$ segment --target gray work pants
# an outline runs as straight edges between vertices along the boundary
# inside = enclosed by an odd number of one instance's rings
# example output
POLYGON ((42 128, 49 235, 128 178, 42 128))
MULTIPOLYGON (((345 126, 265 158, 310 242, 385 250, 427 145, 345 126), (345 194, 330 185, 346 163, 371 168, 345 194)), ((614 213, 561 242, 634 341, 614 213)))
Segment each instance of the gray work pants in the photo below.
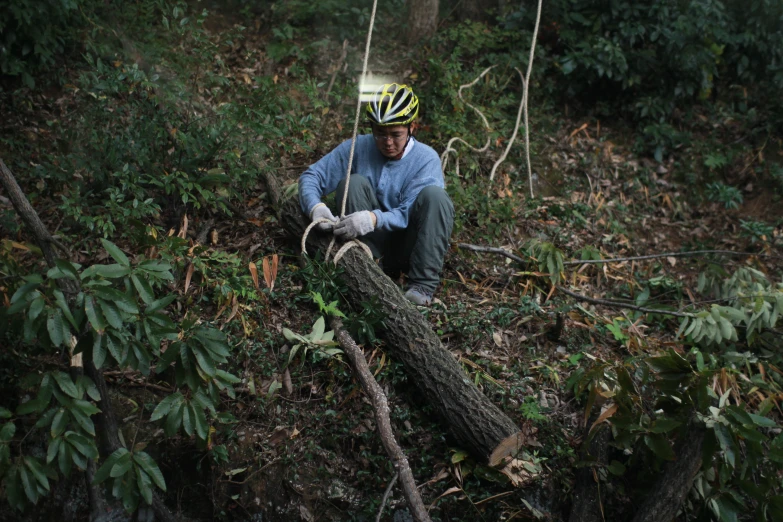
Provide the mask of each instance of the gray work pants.
MULTIPOLYGON (((382 259, 384 271, 391 274, 402 271, 407 273, 410 284, 418 285, 431 292, 435 290, 439 282, 445 254, 448 249, 454 221, 454 207, 444 188, 429 185, 421 191, 410 211, 407 229, 391 231, 376 230, 360 238, 372 251, 374 256, 382 259)), ((381 208, 369 180, 361 175, 351 175, 346 206, 346 215, 363 210, 370 211, 381 208)), ((339 204, 342 200, 345 187, 345 179, 338 186, 336 193, 336 200, 339 204)))

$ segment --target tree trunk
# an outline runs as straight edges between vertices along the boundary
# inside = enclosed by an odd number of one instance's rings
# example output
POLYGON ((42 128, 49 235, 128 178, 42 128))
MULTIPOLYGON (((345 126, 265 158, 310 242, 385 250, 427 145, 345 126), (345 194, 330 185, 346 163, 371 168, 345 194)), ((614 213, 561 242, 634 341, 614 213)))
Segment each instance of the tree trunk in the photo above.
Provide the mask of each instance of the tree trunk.
MULTIPOLYGON (((390 354, 403 364, 409 377, 427 402, 433 406, 460 446, 471 452, 476 458, 493 466, 518 453, 524 442, 524 437, 513 421, 475 387, 451 353, 445 349, 429 323, 419 311, 405 299, 401 291, 360 248, 352 248, 341 258, 340 265, 344 270, 348 299, 355 306, 376 296, 382 305, 387 327, 383 333, 390 354)), ((300 238, 308 222, 302 215, 297 202, 290 200, 281 212, 283 225, 292 236, 300 238)), ((309 248, 324 248, 328 241, 327 235, 312 231, 308 237, 309 248)))
MULTIPOLYGON (((600 522, 604 520, 601 496, 598 479, 595 471, 597 466, 606 465, 610 430, 608 426, 603 426, 590 443, 583 446, 580 459, 583 463, 587 462, 591 464, 579 468, 576 474, 576 481, 573 494, 573 501, 568 522, 600 522)), ((598 415, 594 415, 587 423, 584 434, 586 441, 591 427, 598 415)))
POLYGON ((417 0, 410 2, 410 7, 408 21, 408 39, 409 43, 415 43, 423 39, 426 39, 434 35, 437 29, 438 22, 439 0, 417 0))
POLYGON ((656 483, 646 495, 632 522, 668 522, 674 519, 691 488, 696 474, 700 469, 702 461, 702 449, 705 433, 704 428, 697 424, 696 420, 692 419, 687 430, 683 436, 683 442, 678 451, 676 460, 667 464, 663 473, 656 483))

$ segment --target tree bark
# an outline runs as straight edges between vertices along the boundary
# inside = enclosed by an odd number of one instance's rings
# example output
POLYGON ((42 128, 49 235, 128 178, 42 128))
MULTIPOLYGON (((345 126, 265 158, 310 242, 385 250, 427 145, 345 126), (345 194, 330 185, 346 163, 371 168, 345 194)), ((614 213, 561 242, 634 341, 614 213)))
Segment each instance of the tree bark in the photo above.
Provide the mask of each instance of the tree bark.
POLYGON ((408 22, 408 39, 409 43, 416 43, 421 40, 429 38, 434 35, 437 29, 438 22, 439 0, 418 0, 409 2, 410 6, 408 22))
MULTIPOLYGON (((403 295, 401 291, 361 249, 354 248, 347 251, 340 262, 348 289, 347 298, 355 306, 376 296, 382 305, 387 327, 384 333, 390 354, 404 365, 407 374, 427 402, 433 406, 460 446, 471 452, 477 459, 495 466, 519 452, 526 440, 512 420, 474 386, 453 355, 445 349, 425 318, 403 295)), ((296 201, 289 201, 281 211, 283 225, 292 236, 300 238, 308 223, 302 214, 296 201)), ((325 248, 329 236, 312 231, 308 237, 309 248, 325 248)))
MULTIPOLYGON (((595 471, 596 467, 605 465, 607 461, 608 446, 610 430, 607 426, 603 426, 590 443, 583 446, 581 453, 581 461, 591 463, 582 467, 577 471, 569 522, 600 522, 604 520, 600 489, 597 475, 595 471)), ((591 427, 598 415, 594 415, 588 422, 584 432, 586 441, 591 427)))
POLYGON ((692 419, 683 437, 683 441, 679 449, 676 460, 667 464, 662 475, 647 494, 632 522, 668 522, 674 519, 691 488, 696 474, 700 469, 702 461, 702 449, 705 433, 704 428, 697 424, 696 420, 692 419))

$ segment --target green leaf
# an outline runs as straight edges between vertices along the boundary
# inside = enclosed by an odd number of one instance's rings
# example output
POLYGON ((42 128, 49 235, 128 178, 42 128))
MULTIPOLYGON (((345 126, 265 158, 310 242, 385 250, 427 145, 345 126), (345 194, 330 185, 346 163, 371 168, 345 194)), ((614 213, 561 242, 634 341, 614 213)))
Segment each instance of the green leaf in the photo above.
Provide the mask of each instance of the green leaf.
POLYGON ((58 453, 58 465, 60 470, 65 476, 69 476, 72 468, 72 463, 73 463, 71 446, 67 444, 61 444, 58 453))
POLYGON ((135 299, 124 293, 114 288, 101 286, 92 287, 92 292, 98 297, 104 300, 112 303, 120 310, 130 314, 139 314, 139 309, 135 300, 135 299))
POLYGON ((31 281, 19 287, 12 297, 10 302, 12 305, 18 302, 23 302, 25 297, 39 287, 42 281, 31 281))
POLYGON ((16 430, 16 425, 12 422, 6 422, 0 430, 0 441, 8 441, 12 440, 16 430))
MULTIPOLYGON (((57 305, 60 309, 65 317, 74 329, 78 331, 79 330, 79 326, 71 311, 65 298, 63 293, 58 289, 54 289, 53 293, 55 297, 55 301, 57 305)), ((64 332, 67 332, 67 325, 64 325, 64 332)))
POLYGON ((69 411, 79 425, 85 431, 89 434, 95 436, 95 430, 93 422, 87 415, 77 408, 74 408, 69 411))
POLYGON ((187 435, 192 436, 195 430, 194 422, 195 420, 192 414, 192 406, 188 403, 184 403, 182 409, 182 422, 183 428, 187 435))
POLYGON ((48 405, 48 401, 44 402, 38 398, 35 398, 23 403, 18 406, 16 412, 17 415, 25 415, 36 412, 40 412, 48 405))
POLYGON ((607 466, 607 470, 614 475, 618 476, 622 476, 626 471, 626 467, 621 463, 615 460, 611 460, 613 461, 607 466))
POLYGON ((31 472, 36 481, 47 491, 50 489, 48 480, 39 462, 34 458, 29 456, 24 458, 25 465, 31 472))
POLYGON ((721 448, 724 452, 727 462, 734 468, 736 463, 736 458, 733 440, 731 435, 727 427, 721 424, 716 423, 714 426, 714 431, 721 448))
POLYGON ((145 313, 148 314, 155 312, 164 308, 176 299, 177 295, 173 294, 154 301, 150 303, 145 310, 145 313))
POLYGON ((325 321, 322 315, 316 321, 313 326, 312 332, 308 337, 311 342, 315 342, 320 340, 324 334, 325 328, 325 321))
POLYGON ((155 421, 159 420, 166 416, 170 411, 172 407, 175 403, 179 403, 179 401, 183 400, 183 396, 180 392, 176 392, 170 395, 165 398, 157 405, 152 414, 150 420, 155 421))
POLYGON ((120 313, 115 304, 101 299, 96 299, 104 316, 109 325, 116 329, 122 329, 123 325, 123 321, 120 313))
POLYGON ((138 277, 135 273, 131 277, 133 284, 142 300, 148 305, 151 305, 154 301, 155 303, 154 294, 151 287, 149 283, 146 279, 138 277))
POLYGON ((104 247, 114 260, 121 265, 125 267, 130 267, 130 262, 126 255, 113 243, 105 239, 101 238, 101 241, 104 247))
POLYGON ((75 432, 70 431, 65 433, 65 438, 69 444, 70 444, 80 453, 85 457, 89 459, 94 459, 98 457, 98 451, 93 440, 83 436, 75 432))
POLYGON ((67 412, 64 408, 60 408, 54 416, 51 426, 51 436, 54 438, 58 437, 62 433, 63 433, 67 425, 68 421, 70 417, 67 412))
POLYGON ((777 425, 772 419, 751 413, 747 414, 756 426, 772 428, 777 427, 777 425))
POLYGON ((93 362, 96 368, 101 369, 106 359, 107 351, 103 335, 96 333, 94 334, 93 351, 93 362))
POLYGON ((31 303, 27 313, 30 320, 35 320, 40 314, 43 310, 45 305, 45 301, 42 295, 40 295, 33 299, 31 303))
POLYGON ((133 463, 131 458, 132 456, 129 451, 118 458, 116 463, 112 467, 109 474, 111 478, 115 478, 124 476, 131 468, 133 463))
POLYGON ((89 416, 99 413, 101 411, 97 406, 90 402, 85 400, 78 399, 73 401, 74 405, 85 414, 89 416))
POLYGON ((675 460, 675 455, 671 445, 668 439, 661 435, 656 434, 654 435, 645 435, 644 438, 645 443, 654 453, 657 457, 663 460, 675 460))
POLYGON ((185 408, 184 402, 177 401, 172 407, 167 417, 164 430, 167 436, 171 437, 177 432, 182 422, 183 416, 183 412, 185 408))
POLYGON ((157 464, 146 452, 140 451, 134 453, 133 457, 135 461, 149 476, 158 488, 165 492, 167 490, 164 478, 157 464))
POLYGON ((137 485, 140 493, 143 498, 148 505, 152 504, 153 494, 151 486, 151 481, 148 475, 138 466, 134 468, 137 480, 137 485))
POLYGON ((60 310, 51 309, 49 312, 47 322, 47 329, 51 341, 54 346, 58 347, 62 345, 64 340, 63 334, 62 313, 60 310))
POLYGON ((37 487, 33 484, 34 478, 31 473, 29 473, 25 466, 19 466, 19 472, 25 494, 32 504, 36 504, 38 499, 38 492, 37 487))
POLYGON ((93 484, 99 484, 109 478, 111 470, 120 459, 120 458, 129 453, 126 448, 118 448, 107 458, 103 464, 95 473, 93 480, 93 484))
POLYGON ((83 396, 79 391, 69 375, 61 371, 50 372, 52 376, 57 383, 60 389, 69 396, 73 398, 80 398, 83 396))
POLYGON ((189 405, 192 411, 192 415, 195 420, 195 424, 196 432, 198 436, 201 440, 206 441, 208 434, 208 425, 205 414, 203 409, 192 402, 189 405))
POLYGON ((46 460, 47 464, 52 462, 56 458, 60 445, 64 440, 60 438, 53 438, 50 442, 47 453, 47 457, 46 460))
POLYGON ((194 345, 190 347, 191 351, 194 355, 199 366, 209 377, 214 377, 216 373, 216 369, 212 360, 209 354, 202 347, 194 345))
POLYGON ((672 419, 664 418, 660 418, 655 421, 649 431, 656 434, 667 433, 676 428, 682 424, 682 422, 672 419))
POLYGON ((106 323, 100 310, 96 306, 92 296, 86 296, 85 301, 85 311, 92 326, 98 333, 102 334, 106 328, 106 323))

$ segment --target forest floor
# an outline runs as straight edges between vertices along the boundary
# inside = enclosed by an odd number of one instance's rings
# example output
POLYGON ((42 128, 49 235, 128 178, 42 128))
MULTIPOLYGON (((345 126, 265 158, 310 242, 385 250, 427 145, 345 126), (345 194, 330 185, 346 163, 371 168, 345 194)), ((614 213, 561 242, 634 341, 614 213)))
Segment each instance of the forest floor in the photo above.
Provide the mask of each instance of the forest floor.
MULTIPOLYGON (((633 154, 626 126, 540 113, 530 107, 535 200, 529 197, 524 167, 506 166, 493 184, 487 178, 497 152, 470 160, 479 167, 448 177, 448 188, 457 204, 458 224, 445 262, 442 284, 433 307, 422 311, 473 382, 538 442, 532 447, 542 471, 532 482, 516 488, 505 476, 476 462, 453 443, 381 340, 363 343, 368 363, 388 396, 394 429, 433 518, 441 521, 565 520, 586 419, 584 400, 575 396, 571 375, 597 360, 612 361, 681 348, 675 319, 577 302, 554 289, 547 272, 534 259, 522 266, 502 256, 461 251, 457 243, 501 247, 521 256, 529 239, 554 243, 570 260, 591 247, 607 258, 709 249, 762 254, 743 256, 708 256, 725 268, 747 264, 778 280, 783 268, 783 208, 770 192, 754 181, 750 165, 764 159, 754 146, 731 173, 733 184, 744 186, 743 204, 733 210, 703 197, 703 188, 684 181, 689 159, 675 153, 662 163, 633 154)), ((201 307, 203 317, 233 332, 237 352, 230 366, 243 380, 236 399, 224 404, 235 420, 216 425, 209 444, 227 448, 223 457, 209 456, 187 437, 164 438, 156 424, 138 421, 138 405, 153 405, 173 389, 170 383, 133 372, 106 372, 127 436, 147 440, 170 485, 166 503, 189 520, 373 520, 393 472, 376 432, 370 405, 344 359, 311 354, 289 360, 290 347, 282 336, 282 328, 307 333, 317 317, 299 262, 298 240, 284 235, 260 176, 243 201, 232 202, 243 214, 231 217, 209 214, 163 216, 157 226, 192 240, 207 226, 211 240, 185 260, 172 290, 201 307), (249 276, 249 262, 260 268, 275 256, 280 260, 277 271, 259 279, 265 298, 252 301, 218 296, 228 277, 249 276)), ((264 59, 269 35, 257 29, 224 55, 227 81, 243 84, 265 74, 286 85, 297 117, 321 110, 320 131, 307 150, 292 145, 276 165, 279 185, 289 186, 303 169, 350 135, 353 99, 325 111, 304 94, 313 80, 288 75, 293 64, 264 59)), ((564 266, 563 281, 573 290, 591 297, 613 297, 630 303, 681 306, 697 300, 695 286, 706 257, 667 257, 650 260, 564 266)), ((77 115, 84 100, 68 89, 35 95, 29 107, 3 123, 2 133, 28 136, 30 157, 15 160, 36 162, 38 150, 48 150, 46 121, 77 115)), ((630 498, 608 480, 607 509, 620 514, 633 509, 630 498)), ((324 54, 309 65, 314 82, 328 83, 336 56, 324 54)), ((38 212, 55 232, 62 221, 52 200, 37 198, 38 212)), ((394 490, 383 520, 406 520, 400 491, 394 490)), ((433 129, 421 128, 421 140, 441 151, 445 141, 433 129)), ((725 135, 734 135, 731 121, 694 123, 708 133, 717 125, 725 135)), ((74 260, 84 264, 94 261, 94 252, 81 244, 74 260)), ((232 23, 215 15, 207 28, 218 32, 232 23)), ((399 63, 400 76, 411 75, 421 64, 399 63)), ((21 180, 34 193, 34 179, 21 180)), ((338 72, 338 84, 351 73, 338 72)), ((36 259, 19 254, 22 264, 36 259)))

